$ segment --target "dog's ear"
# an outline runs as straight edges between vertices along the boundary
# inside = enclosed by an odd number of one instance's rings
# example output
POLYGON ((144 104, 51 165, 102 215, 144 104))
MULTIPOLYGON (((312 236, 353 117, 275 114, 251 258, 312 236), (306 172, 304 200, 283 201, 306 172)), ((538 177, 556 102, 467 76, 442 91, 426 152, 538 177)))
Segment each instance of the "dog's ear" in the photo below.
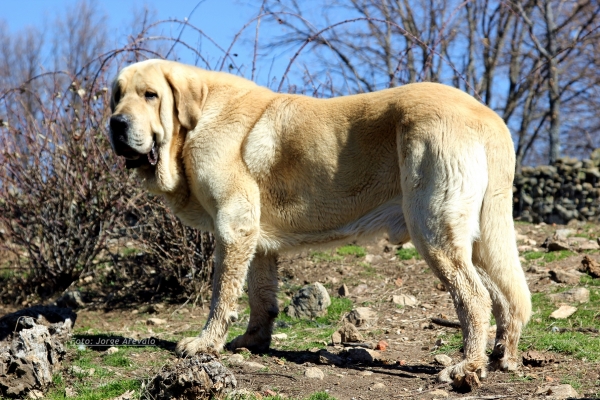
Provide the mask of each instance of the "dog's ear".
POLYGON ((207 96, 208 90, 207 85, 202 82, 196 71, 187 68, 182 66, 174 66, 164 71, 165 77, 172 91, 178 120, 181 126, 188 130, 192 130, 197 124, 199 119, 207 96))

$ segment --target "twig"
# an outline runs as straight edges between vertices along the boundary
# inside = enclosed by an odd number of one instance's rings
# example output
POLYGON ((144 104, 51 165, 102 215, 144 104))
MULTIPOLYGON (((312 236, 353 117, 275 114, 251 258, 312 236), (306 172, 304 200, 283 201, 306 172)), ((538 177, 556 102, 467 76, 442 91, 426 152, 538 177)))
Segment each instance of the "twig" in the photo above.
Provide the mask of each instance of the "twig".
POLYGON ((437 325, 453 328, 460 328, 461 326, 460 322, 456 321, 452 321, 440 318, 431 318, 431 322, 437 325))

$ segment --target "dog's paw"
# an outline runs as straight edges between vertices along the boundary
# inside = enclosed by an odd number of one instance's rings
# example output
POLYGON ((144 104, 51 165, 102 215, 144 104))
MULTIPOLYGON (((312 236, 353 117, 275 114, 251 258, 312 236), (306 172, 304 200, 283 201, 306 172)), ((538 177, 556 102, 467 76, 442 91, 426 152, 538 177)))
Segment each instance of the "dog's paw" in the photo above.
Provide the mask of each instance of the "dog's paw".
POLYGON ((494 371, 498 370, 503 371, 514 371, 518 369, 519 363, 516 356, 511 356, 510 352, 506 350, 505 341, 499 340, 495 345, 492 353, 489 358, 489 365, 490 369, 494 371))
POLYGON ((438 381, 444 383, 451 383, 455 389, 463 391, 469 391, 477 388, 481 385, 481 381, 487 377, 487 371, 484 366, 474 371, 468 370, 466 360, 454 365, 446 368, 438 374, 438 381))
POLYGON ((254 353, 264 353, 268 352, 271 341, 271 335, 266 335, 250 334, 246 333, 237 337, 233 340, 227 346, 229 350, 234 350, 238 348, 246 348, 254 353))
POLYGON ((220 346, 213 341, 208 340, 201 336, 202 337, 188 337, 183 339, 178 342, 176 348, 176 352, 179 356, 183 357, 192 356, 196 354, 202 353, 206 353, 215 354, 222 350, 223 345, 220 346))

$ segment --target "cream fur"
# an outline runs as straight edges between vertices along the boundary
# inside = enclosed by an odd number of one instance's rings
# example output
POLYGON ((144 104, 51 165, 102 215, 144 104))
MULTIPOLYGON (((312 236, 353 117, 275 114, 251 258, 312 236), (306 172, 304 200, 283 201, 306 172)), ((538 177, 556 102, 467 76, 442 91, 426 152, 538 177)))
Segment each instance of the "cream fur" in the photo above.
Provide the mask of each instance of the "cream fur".
POLYGON ((488 362, 485 350, 490 311, 495 315, 499 327, 491 366, 507 370, 517 367, 517 342, 531 312, 529 291, 517 255, 511 209, 515 157, 509 130, 496 114, 463 92, 440 84, 422 83, 366 94, 327 99, 276 93, 241 78, 167 61, 149 60, 122 69, 115 82, 114 114, 125 114, 132 119, 132 145, 139 143, 139 153, 147 152, 154 136, 159 147, 159 164, 138 169, 140 180, 149 190, 161 194, 183 222, 198 229, 214 231, 217 242, 211 313, 199 338, 184 338, 178 345, 178 352, 186 354, 223 348, 229 323, 237 318, 236 303, 247 275, 251 314, 247 332, 233 341, 230 346, 267 350, 270 344, 273 320, 278 315, 276 254, 293 249, 346 242, 351 239, 385 233, 395 244, 412 240, 433 271, 450 289, 462 326, 465 348, 465 360, 440 372, 439 379, 459 385, 475 386, 486 373, 488 362), (143 97, 147 89, 158 93, 158 101, 149 101, 143 97))

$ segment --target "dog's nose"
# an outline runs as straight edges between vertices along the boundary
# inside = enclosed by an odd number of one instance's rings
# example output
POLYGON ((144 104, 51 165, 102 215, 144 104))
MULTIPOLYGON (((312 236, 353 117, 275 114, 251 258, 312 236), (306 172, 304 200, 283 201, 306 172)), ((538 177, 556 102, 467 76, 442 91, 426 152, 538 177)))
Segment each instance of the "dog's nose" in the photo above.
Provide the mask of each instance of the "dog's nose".
POLYGON ((132 159, 138 157, 139 153, 130 146, 128 140, 129 120, 125 115, 119 114, 111 117, 109 122, 113 145, 115 152, 117 155, 132 159))

